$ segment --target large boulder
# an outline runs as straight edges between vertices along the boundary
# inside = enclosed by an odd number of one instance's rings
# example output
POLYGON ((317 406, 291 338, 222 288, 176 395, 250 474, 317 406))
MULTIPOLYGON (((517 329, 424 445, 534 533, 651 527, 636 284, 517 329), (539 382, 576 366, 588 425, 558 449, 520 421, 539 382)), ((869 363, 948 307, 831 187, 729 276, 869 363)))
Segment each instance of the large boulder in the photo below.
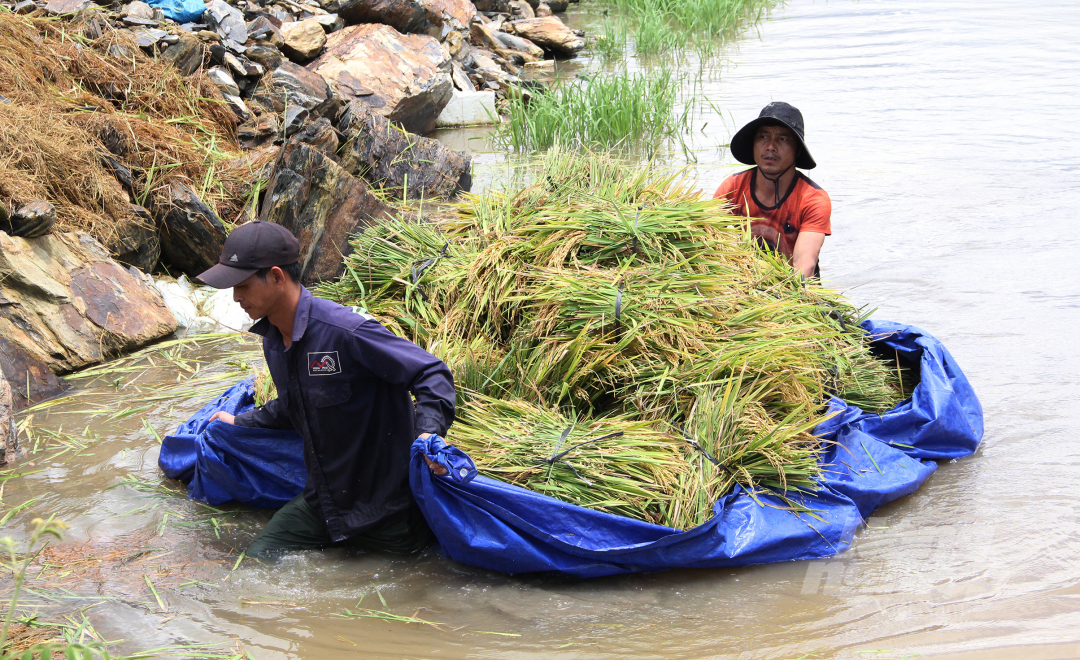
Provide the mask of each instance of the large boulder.
POLYGON ((329 156, 316 147, 294 138, 288 141, 281 150, 268 183, 259 219, 278 223, 292 231, 300 242, 302 282, 307 285, 338 278, 344 271, 343 257, 351 253, 349 236, 384 218, 390 210, 371 193, 365 183, 351 175, 331 160, 329 156))
POLYGON ((202 201, 193 189, 175 180, 155 196, 154 209, 158 225, 161 257, 177 271, 194 277, 216 264, 223 248, 226 231, 216 214, 202 201))
MULTIPOLYGON (((112 261, 104 248, 86 233, 56 233, 34 239, 14 238, 0 231, 0 355, 6 358, 13 347, 26 354, 24 364, 42 363, 55 373, 62 373, 101 361, 118 352, 135 348, 172 333, 178 324, 148 277, 133 269, 129 270, 112 261)), ((22 365, 9 365, 5 358, 3 371, 10 382, 22 384, 29 373, 36 382, 41 378, 22 365)))
POLYGON ((346 102, 359 99, 386 118, 400 124, 409 132, 426 133, 435 129, 436 119, 451 97, 453 86, 450 75, 451 68, 450 59, 437 40, 426 35, 403 35, 389 25, 370 24, 350 27, 331 34, 323 54, 308 67, 320 75, 346 102))
POLYGON ((348 140, 340 151, 342 168, 400 196, 406 193, 408 198, 450 197, 462 190, 467 191, 471 188, 471 155, 447 148, 437 140, 404 133, 391 129, 386 118, 373 112, 363 101, 353 101, 346 107, 338 126, 348 140))
POLYGON ((579 36, 559 19, 553 16, 549 16, 515 21, 503 25, 504 30, 525 38, 544 49, 558 54, 569 55, 575 54, 585 47, 585 39, 579 36))
POLYGON ((422 33, 436 37, 440 36, 444 26, 451 28, 461 28, 467 26, 476 13, 476 7, 468 0, 339 0, 337 13, 348 23, 380 23, 389 25, 404 33, 422 33))
POLYGON ((335 118, 340 108, 340 98, 336 96, 323 77, 297 64, 285 61, 263 78, 251 97, 270 111, 281 115, 286 112, 287 107, 301 106, 311 115, 335 118))

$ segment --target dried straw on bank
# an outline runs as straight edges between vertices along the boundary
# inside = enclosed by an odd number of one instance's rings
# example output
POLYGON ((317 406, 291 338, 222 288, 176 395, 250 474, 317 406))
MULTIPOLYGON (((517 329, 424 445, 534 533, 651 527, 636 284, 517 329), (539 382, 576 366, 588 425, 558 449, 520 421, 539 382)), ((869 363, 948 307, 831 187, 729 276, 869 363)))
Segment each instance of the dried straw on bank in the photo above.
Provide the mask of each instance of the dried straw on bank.
POLYGON ((455 372, 461 413, 447 440, 471 454, 483 473, 576 503, 678 528, 687 528, 708 520, 714 500, 739 485, 753 492, 766 487, 791 495, 812 487, 820 474, 820 442, 811 435, 832 393, 871 410, 889 409, 900 397, 894 374, 873 356, 857 324, 861 315, 832 290, 803 284, 781 257, 756 250, 741 219, 730 216, 723 202, 705 199, 674 174, 628 169, 606 157, 553 151, 540 162, 534 184, 467 198, 438 224, 391 222, 356 236, 345 276, 319 293, 346 304, 360 304, 390 327, 444 359, 455 372))
POLYGON ((130 208, 130 199, 149 207, 153 192, 178 178, 203 194, 211 205, 224 206, 243 194, 244 182, 215 176, 224 163, 240 155, 235 140, 236 118, 210 80, 201 72, 185 78, 172 66, 143 54, 127 31, 112 29, 97 18, 92 24, 0 13, 0 94, 11 102, 0 102, 0 201, 18 204, 41 198, 55 204, 60 228, 86 231, 107 243, 118 224, 141 222, 130 208), (126 192, 103 157, 109 155, 133 170, 132 190, 126 192))

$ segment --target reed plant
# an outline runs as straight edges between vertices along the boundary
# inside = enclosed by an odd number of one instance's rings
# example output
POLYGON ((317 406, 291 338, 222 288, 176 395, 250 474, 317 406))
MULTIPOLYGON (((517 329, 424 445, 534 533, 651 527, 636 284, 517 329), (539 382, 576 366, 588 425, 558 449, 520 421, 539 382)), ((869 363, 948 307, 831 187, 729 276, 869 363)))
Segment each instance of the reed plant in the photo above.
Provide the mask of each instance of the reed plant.
POLYGON ((544 151, 557 144, 578 144, 596 148, 607 149, 620 145, 641 147, 651 152, 660 144, 674 137, 680 128, 680 117, 675 112, 681 80, 668 71, 650 73, 636 73, 596 74, 590 77, 559 81, 548 91, 536 93, 527 99, 521 95, 508 98, 507 119, 492 135, 494 143, 503 148, 524 153, 544 151))
POLYGON ((778 0, 603 0, 615 10, 616 16, 625 20, 634 36, 636 53, 641 58, 675 53, 692 48, 704 58, 715 56, 727 41, 738 36, 745 29, 760 22, 778 4, 778 0))
POLYGON ((857 326, 864 316, 834 291, 806 284, 781 255, 760 251, 749 237, 746 218, 733 217, 724 201, 704 198, 680 173, 628 167, 609 156, 553 149, 539 160, 529 179, 463 199, 430 224, 391 221, 356 235, 343 278, 320 288, 319 294, 349 305, 360 304, 393 331, 424 346, 453 368, 460 412, 447 440, 473 456, 482 473, 575 503, 683 530, 708 520, 716 500, 737 488, 778 493, 792 504, 820 478, 822 444, 811 432, 825 418, 828 401, 837 394, 876 412, 890 408, 903 397, 895 371, 871 353, 870 341, 857 326))

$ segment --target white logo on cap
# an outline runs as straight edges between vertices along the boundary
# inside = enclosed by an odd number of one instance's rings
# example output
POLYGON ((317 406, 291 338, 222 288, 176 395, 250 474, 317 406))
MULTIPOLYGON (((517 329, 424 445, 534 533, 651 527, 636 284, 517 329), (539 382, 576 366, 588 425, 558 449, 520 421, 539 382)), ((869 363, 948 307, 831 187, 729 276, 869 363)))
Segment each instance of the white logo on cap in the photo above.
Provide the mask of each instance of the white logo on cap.
POLYGON ((238 258, 237 254, 233 254, 230 259, 230 262, 238 262, 238 258))

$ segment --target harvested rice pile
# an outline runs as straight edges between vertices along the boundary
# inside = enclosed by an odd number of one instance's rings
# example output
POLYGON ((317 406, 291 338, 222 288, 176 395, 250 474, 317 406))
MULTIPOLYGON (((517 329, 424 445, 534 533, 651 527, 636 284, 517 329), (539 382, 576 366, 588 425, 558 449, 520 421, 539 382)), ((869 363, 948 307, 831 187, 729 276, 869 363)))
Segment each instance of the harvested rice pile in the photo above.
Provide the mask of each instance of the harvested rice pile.
POLYGON ((367 309, 388 327, 446 360, 455 374, 460 412, 447 440, 471 455, 483 474, 578 504, 680 529, 694 527, 712 517, 712 503, 738 485, 754 493, 768 488, 796 506, 799 489, 812 489, 820 471, 821 443, 810 431, 824 419, 826 402, 834 394, 867 410, 887 410, 903 397, 895 370, 873 356, 857 324, 861 315, 837 294, 819 286, 806 287, 780 257, 757 250, 747 236, 744 221, 729 215, 722 201, 705 200, 675 175, 628 169, 607 157, 554 151, 539 164, 535 184, 467 198, 438 224, 391 222, 356 236, 343 279, 320 290, 320 295, 367 309))
POLYGON ((177 179, 194 188, 228 223, 239 209, 246 184, 238 174, 230 175, 229 162, 241 156, 235 141, 236 118, 203 72, 184 78, 173 66, 149 56, 134 44, 130 32, 110 28, 103 20, 90 18, 81 23, 0 12, 0 177, 0 199, 11 207, 40 198, 55 205, 60 229, 87 231, 108 246, 116 241, 118 226, 146 223, 132 208, 130 200, 150 208, 155 192, 177 179), (118 174, 109 159, 130 170, 130 180, 118 174))

